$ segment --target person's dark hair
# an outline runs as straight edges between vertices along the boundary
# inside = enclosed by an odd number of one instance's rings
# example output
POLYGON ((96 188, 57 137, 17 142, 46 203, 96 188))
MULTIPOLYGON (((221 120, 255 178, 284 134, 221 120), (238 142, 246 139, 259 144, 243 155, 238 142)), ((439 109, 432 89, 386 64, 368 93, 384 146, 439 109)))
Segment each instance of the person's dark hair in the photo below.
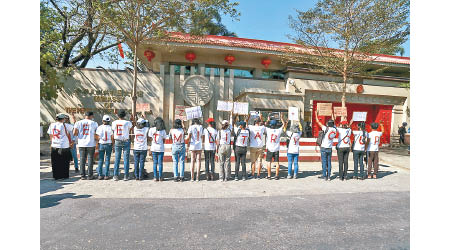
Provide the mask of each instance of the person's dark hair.
POLYGON ((327 122, 327 126, 330 127, 334 127, 335 125, 334 120, 328 120, 327 122))
POLYGON ((201 122, 199 118, 195 118, 192 120, 192 124, 199 125, 201 125, 201 122))
POLYGON ((259 125, 261 121, 261 120, 259 117, 255 119, 254 118, 253 125, 257 125, 258 124, 259 125))
POLYGON ((89 116, 87 117, 92 116, 95 114, 91 111, 86 111, 85 114, 85 116, 89 116))
POLYGON ((208 123, 212 128, 216 129, 216 122, 213 121, 208 123))
POLYGON ((110 121, 102 121, 104 125, 110 125, 110 121))
POLYGON ((408 123, 404 122, 403 121, 402 126, 406 127, 408 125, 406 124, 408 123))
POLYGON ((277 125, 277 121, 275 120, 270 120, 269 125, 270 128, 275 129, 277 125))
POLYGON ((365 126, 365 122, 362 122, 358 123, 358 128, 362 130, 365 130, 366 124, 365 126))
POLYGON ((118 117, 123 119, 124 117, 125 119, 126 114, 125 110, 120 110, 118 113, 118 117))
POLYGON ((374 122, 375 123, 371 123, 371 128, 374 129, 378 129, 378 125, 379 127, 378 123, 374 122))
POLYGON ((163 119, 161 117, 157 117, 154 121, 154 128, 155 126, 157 131, 165 130, 165 125, 163 119))
POLYGON ((178 129, 182 128, 182 121, 180 119, 176 119, 174 122, 174 126, 172 126, 176 129, 178 129))

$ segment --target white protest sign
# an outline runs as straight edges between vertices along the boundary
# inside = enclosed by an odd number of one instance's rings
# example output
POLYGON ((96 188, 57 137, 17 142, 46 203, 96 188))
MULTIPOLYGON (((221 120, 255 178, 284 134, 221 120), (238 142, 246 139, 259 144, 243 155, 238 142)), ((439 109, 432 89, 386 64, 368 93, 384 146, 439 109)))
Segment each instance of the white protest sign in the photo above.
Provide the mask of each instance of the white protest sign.
POLYGON ((366 121, 367 112, 353 112, 353 119, 351 120, 356 121, 366 121))
POLYGON ((198 118, 202 117, 202 113, 201 108, 200 106, 194 106, 196 107, 186 108, 185 110, 187 119, 190 120, 195 119, 193 118, 198 118))
POLYGON ((238 102, 234 102, 234 106, 233 113, 243 115, 247 115, 248 113, 249 105, 248 103, 238 102))
POLYGON ((299 111, 297 107, 289 107, 288 110, 288 119, 294 121, 298 121, 299 119, 298 111, 299 113, 299 111))
POLYGON ((334 115, 337 116, 347 116, 347 108, 345 107, 334 107, 334 115))
POLYGON ((218 100, 217 106, 217 110, 220 111, 232 111, 233 107, 233 102, 230 102, 218 100))
POLYGON ((332 114, 332 103, 317 103, 317 108, 319 117, 320 116, 331 116, 332 114))
POLYGON ((259 117, 259 112, 255 111, 250 111, 250 117, 253 119, 255 119, 259 117))

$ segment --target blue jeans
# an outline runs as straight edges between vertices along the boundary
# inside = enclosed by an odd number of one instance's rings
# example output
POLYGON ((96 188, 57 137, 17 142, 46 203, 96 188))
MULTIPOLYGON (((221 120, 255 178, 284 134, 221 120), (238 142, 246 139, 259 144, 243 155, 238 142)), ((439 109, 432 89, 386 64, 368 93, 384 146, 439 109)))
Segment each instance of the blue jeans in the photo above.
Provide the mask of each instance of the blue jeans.
POLYGON ((366 153, 364 152, 366 151, 359 150, 355 150, 353 151, 354 169, 354 176, 358 176, 358 163, 360 168, 359 175, 360 177, 364 177, 364 164, 363 159, 366 153))
POLYGON ((109 171, 110 161, 112 149, 112 144, 99 144, 98 150, 99 152, 99 159, 98 163, 97 172, 99 176, 109 176, 109 171), (103 174, 103 162, 105 162, 105 171, 103 174), (105 152, 106 154, 106 160, 105 157, 105 152))
POLYGON ((163 176, 163 160, 164 152, 152 152, 153 158, 153 164, 154 178, 157 179, 162 178, 163 176), (159 173, 157 170, 157 165, 159 165, 159 173))
POLYGON ((142 180, 143 176, 144 178, 143 173, 145 161, 147 154, 147 150, 134 150, 134 162, 135 166, 134 173, 136 179, 141 178, 142 180))
POLYGON ((323 148, 322 146, 320 150, 321 154, 321 158, 323 175, 321 176, 326 177, 331 177, 331 165, 332 149, 330 148, 323 148), (328 172, 328 176, 327 174, 328 172))
POLYGON ((292 176, 292 163, 294 163, 294 175, 297 176, 298 170, 298 158, 299 154, 297 154, 287 153, 288 163, 288 176, 292 176))
POLYGON ((74 167, 75 169, 79 169, 78 165, 77 150, 76 144, 74 144, 72 148, 71 152, 73 159, 74 163, 74 167))
POLYGON ((172 149, 173 167, 174 177, 184 177, 185 161, 185 145, 183 144, 179 145, 175 144, 172 144, 172 149), (180 161, 180 171, 178 175, 178 164, 180 161))
POLYGON ((119 168, 122 152, 123 149, 124 161, 124 165, 125 177, 126 175, 128 178, 129 173, 129 165, 130 145, 130 141, 117 141, 116 139, 115 146, 115 155, 114 172, 114 176, 119 176, 119 168))

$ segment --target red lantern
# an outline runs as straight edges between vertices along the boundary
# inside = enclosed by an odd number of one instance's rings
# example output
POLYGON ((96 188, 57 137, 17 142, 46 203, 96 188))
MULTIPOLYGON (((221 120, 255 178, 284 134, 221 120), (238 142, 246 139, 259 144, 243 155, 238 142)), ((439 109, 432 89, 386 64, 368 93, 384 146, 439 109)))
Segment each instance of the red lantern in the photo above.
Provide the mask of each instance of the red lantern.
POLYGON ((228 55, 225 57, 225 61, 229 64, 231 65, 235 60, 235 57, 232 55, 228 55))
POLYGON ((186 59, 187 60, 191 62, 196 59, 196 57, 195 53, 191 52, 187 52, 189 53, 186 53, 185 57, 186 59))
POLYGON ((151 62, 151 60, 155 57, 155 53, 153 51, 149 50, 145 50, 144 52, 144 56, 146 57, 149 62, 151 62))
POLYGON ((262 59, 261 64, 264 65, 265 68, 269 68, 267 67, 271 64, 271 60, 268 58, 264 58, 266 59, 262 59))
POLYGON ((363 84, 362 86, 361 84, 357 86, 356 90, 358 94, 363 93, 364 89, 363 84))

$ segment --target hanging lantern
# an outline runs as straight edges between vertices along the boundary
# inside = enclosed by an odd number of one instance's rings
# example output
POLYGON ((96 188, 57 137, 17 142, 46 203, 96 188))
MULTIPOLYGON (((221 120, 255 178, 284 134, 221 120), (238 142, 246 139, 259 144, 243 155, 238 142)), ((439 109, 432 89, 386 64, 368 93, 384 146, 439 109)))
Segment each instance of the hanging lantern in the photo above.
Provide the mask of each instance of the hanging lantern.
POLYGON ((268 58, 263 59, 261 60, 261 64, 264 65, 265 69, 266 67, 266 70, 271 63, 271 60, 268 58))
POLYGON ((363 85, 361 84, 357 86, 356 90, 358 94, 359 94, 363 93, 364 89, 363 85))
POLYGON ((149 50, 145 50, 144 52, 144 56, 146 57, 149 62, 151 62, 151 60, 155 57, 155 53, 153 51, 149 50))
POLYGON ((196 57, 195 53, 191 52, 187 52, 185 56, 186 60, 190 61, 191 62, 196 59, 196 57))
POLYGON ((235 60, 235 57, 232 55, 228 55, 225 57, 225 61, 229 64, 231 65, 235 60))

